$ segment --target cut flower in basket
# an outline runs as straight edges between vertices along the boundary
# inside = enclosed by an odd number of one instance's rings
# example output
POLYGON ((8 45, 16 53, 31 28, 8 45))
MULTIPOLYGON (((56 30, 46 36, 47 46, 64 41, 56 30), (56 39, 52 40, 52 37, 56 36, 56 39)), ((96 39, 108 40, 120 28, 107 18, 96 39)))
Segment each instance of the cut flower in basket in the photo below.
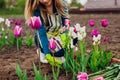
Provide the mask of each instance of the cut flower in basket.
POLYGON ((106 80, 102 77, 97 77, 99 78, 95 78, 94 80, 106 80))
POLYGON ((78 80, 88 80, 88 76, 87 73, 83 72, 78 72, 77 79, 78 80))

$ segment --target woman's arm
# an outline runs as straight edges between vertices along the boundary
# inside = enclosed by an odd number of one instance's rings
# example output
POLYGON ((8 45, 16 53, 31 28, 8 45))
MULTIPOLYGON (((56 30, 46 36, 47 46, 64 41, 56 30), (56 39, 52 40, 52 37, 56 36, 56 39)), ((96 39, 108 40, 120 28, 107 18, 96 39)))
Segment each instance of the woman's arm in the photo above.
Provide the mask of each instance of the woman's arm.
POLYGON ((37 30, 39 34, 37 35, 39 40, 39 42, 43 50, 43 52, 45 55, 49 53, 50 53, 49 46, 49 44, 48 39, 46 34, 46 30, 44 26, 44 22, 40 14, 39 10, 35 10, 34 12, 34 16, 39 16, 41 20, 42 24, 42 27, 37 30))

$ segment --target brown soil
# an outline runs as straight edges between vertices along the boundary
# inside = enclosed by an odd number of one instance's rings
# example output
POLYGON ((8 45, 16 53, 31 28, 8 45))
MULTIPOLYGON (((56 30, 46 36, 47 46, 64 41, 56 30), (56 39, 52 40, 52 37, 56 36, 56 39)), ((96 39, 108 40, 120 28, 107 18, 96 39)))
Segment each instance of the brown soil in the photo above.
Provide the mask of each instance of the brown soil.
MULTIPOLYGON (((120 53, 120 14, 114 14, 110 13, 108 14, 85 14, 75 15, 71 15, 71 20, 72 24, 79 23, 80 23, 82 27, 82 25, 86 25, 87 31, 87 35, 86 40, 88 44, 90 43, 92 39, 90 35, 90 33, 92 29, 96 29, 100 30, 101 34, 103 34, 109 37, 109 39, 107 49, 112 51, 118 57, 120 53), (109 26, 105 28, 101 27, 100 24, 100 20, 102 19, 105 18, 109 20, 109 26), (92 28, 87 24, 89 19, 95 19, 96 21, 96 26, 92 28)), ((18 78, 15 71, 16 64, 20 64, 20 65, 22 68, 22 70, 27 70, 27 72, 29 80, 33 80, 34 75, 32 63, 34 62, 38 67, 38 60, 36 52, 36 47, 34 44, 33 46, 29 48, 25 45, 23 45, 18 53, 16 50, 16 47, 10 48, 9 50, 3 49, 0 52, 0 80, 18 80, 18 78)), ((51 66, 48 64, 41 64, 42 73, 44 74, 48 74, 52 75, 51 66)), ((61 71, 60 76, 58 80, 67 80, 69 79, 65 77, 65 72, 63 71, 61 71)), ((33 33, 33 31, 28 27, 24 27, 27 25, 23 26, 25 32, 24 36, 29 31, 33 33)), ((116 62, 112 61, 111 63, 116 63, 116 62)), ((24 20, 25 19, 21 18, 23 21, 24 23, 24 20)), ((52 80, 51 78, 48 80, 52 80)), ((18 19, 20 18, 18 17, 17 17, 18 19)), ((103 45, 104 46, 107 44, 103 45)), ((88 47, 89 49, 89 46, 88 47)))

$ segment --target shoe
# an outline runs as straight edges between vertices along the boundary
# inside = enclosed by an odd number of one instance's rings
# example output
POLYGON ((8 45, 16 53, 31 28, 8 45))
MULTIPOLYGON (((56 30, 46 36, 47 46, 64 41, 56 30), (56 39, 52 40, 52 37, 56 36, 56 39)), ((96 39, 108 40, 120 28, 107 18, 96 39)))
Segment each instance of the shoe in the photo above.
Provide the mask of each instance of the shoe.
POLYGON ((37 51, 38 57, 40 53, 40 62, 43 63, 48 63, 48 62, 45 57, 45 54, 40 51, 39 53, 39 49, 37 49, 37 51))
POLYGON ((48 54, 45 56, 47 60, 49 63, 50 64, 53 66, 61 66, 62 65, 62 61, 59 61, 61 60, 54 58, 56 57, 51 56, 51 54, 48 54))

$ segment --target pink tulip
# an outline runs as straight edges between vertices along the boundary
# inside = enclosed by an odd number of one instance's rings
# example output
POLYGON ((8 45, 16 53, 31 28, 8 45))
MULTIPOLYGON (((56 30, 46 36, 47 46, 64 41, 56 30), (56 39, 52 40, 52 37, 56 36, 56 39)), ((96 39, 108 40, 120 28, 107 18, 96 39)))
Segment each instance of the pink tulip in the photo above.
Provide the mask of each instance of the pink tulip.
POLYGON ((77 79, 80 80, 88 80, 88 76, 87 73, 83 72, 78 72, 77 79))
POLYGON ((41 23, 40 17, 39 17, 33 16, 35 17, 31 17, 29 25, 34 29, 39 29, 42 25, 42 21, 41 23))
POLYGON ((89 25, 92 27, 94 27, 95 23, 95 20, 91 19, 89 22, 89 25))
POLYGON ((22 27, 18 26, 17 24, 16 27, 14 29, 14 36, 17 38, 21 37, 22 33, 22 27))
POLYGON ((70 24, 70 20, 68 19, 66 19, 65 18, 64 23, 67 27, 69 30, 70 24))
POLYGON ((99 78, 95 78, 94 80, 106 80, 102 77, 97 77, 99 78))
POLYGON ((14 21, 13 19, 9 19, 11 25, 12 23, 13 25, 14 21))
POLYGON ((65 19, 64 22, 65 26, 66 25, 70 24, 70 20, 69 19, 65 19))
POLYGON ((103 19, 101 20, 101 24, 103 27, 107 27, 109 23, 107 19, 103 19))
POLYGON ((107 42, 108 41, 108 37, 104 36, 103 39, 104 42, 107 42))
POLYGON ((93 29, 95 30, 92 30, 91 35, 94 36, 98 36, 99 32, 97 29, 93 29))
POLYGON ((56 48, 56 43, 54 39, 50 39, 49 42, 49 47, 52 51, 53 50, 56 48))

